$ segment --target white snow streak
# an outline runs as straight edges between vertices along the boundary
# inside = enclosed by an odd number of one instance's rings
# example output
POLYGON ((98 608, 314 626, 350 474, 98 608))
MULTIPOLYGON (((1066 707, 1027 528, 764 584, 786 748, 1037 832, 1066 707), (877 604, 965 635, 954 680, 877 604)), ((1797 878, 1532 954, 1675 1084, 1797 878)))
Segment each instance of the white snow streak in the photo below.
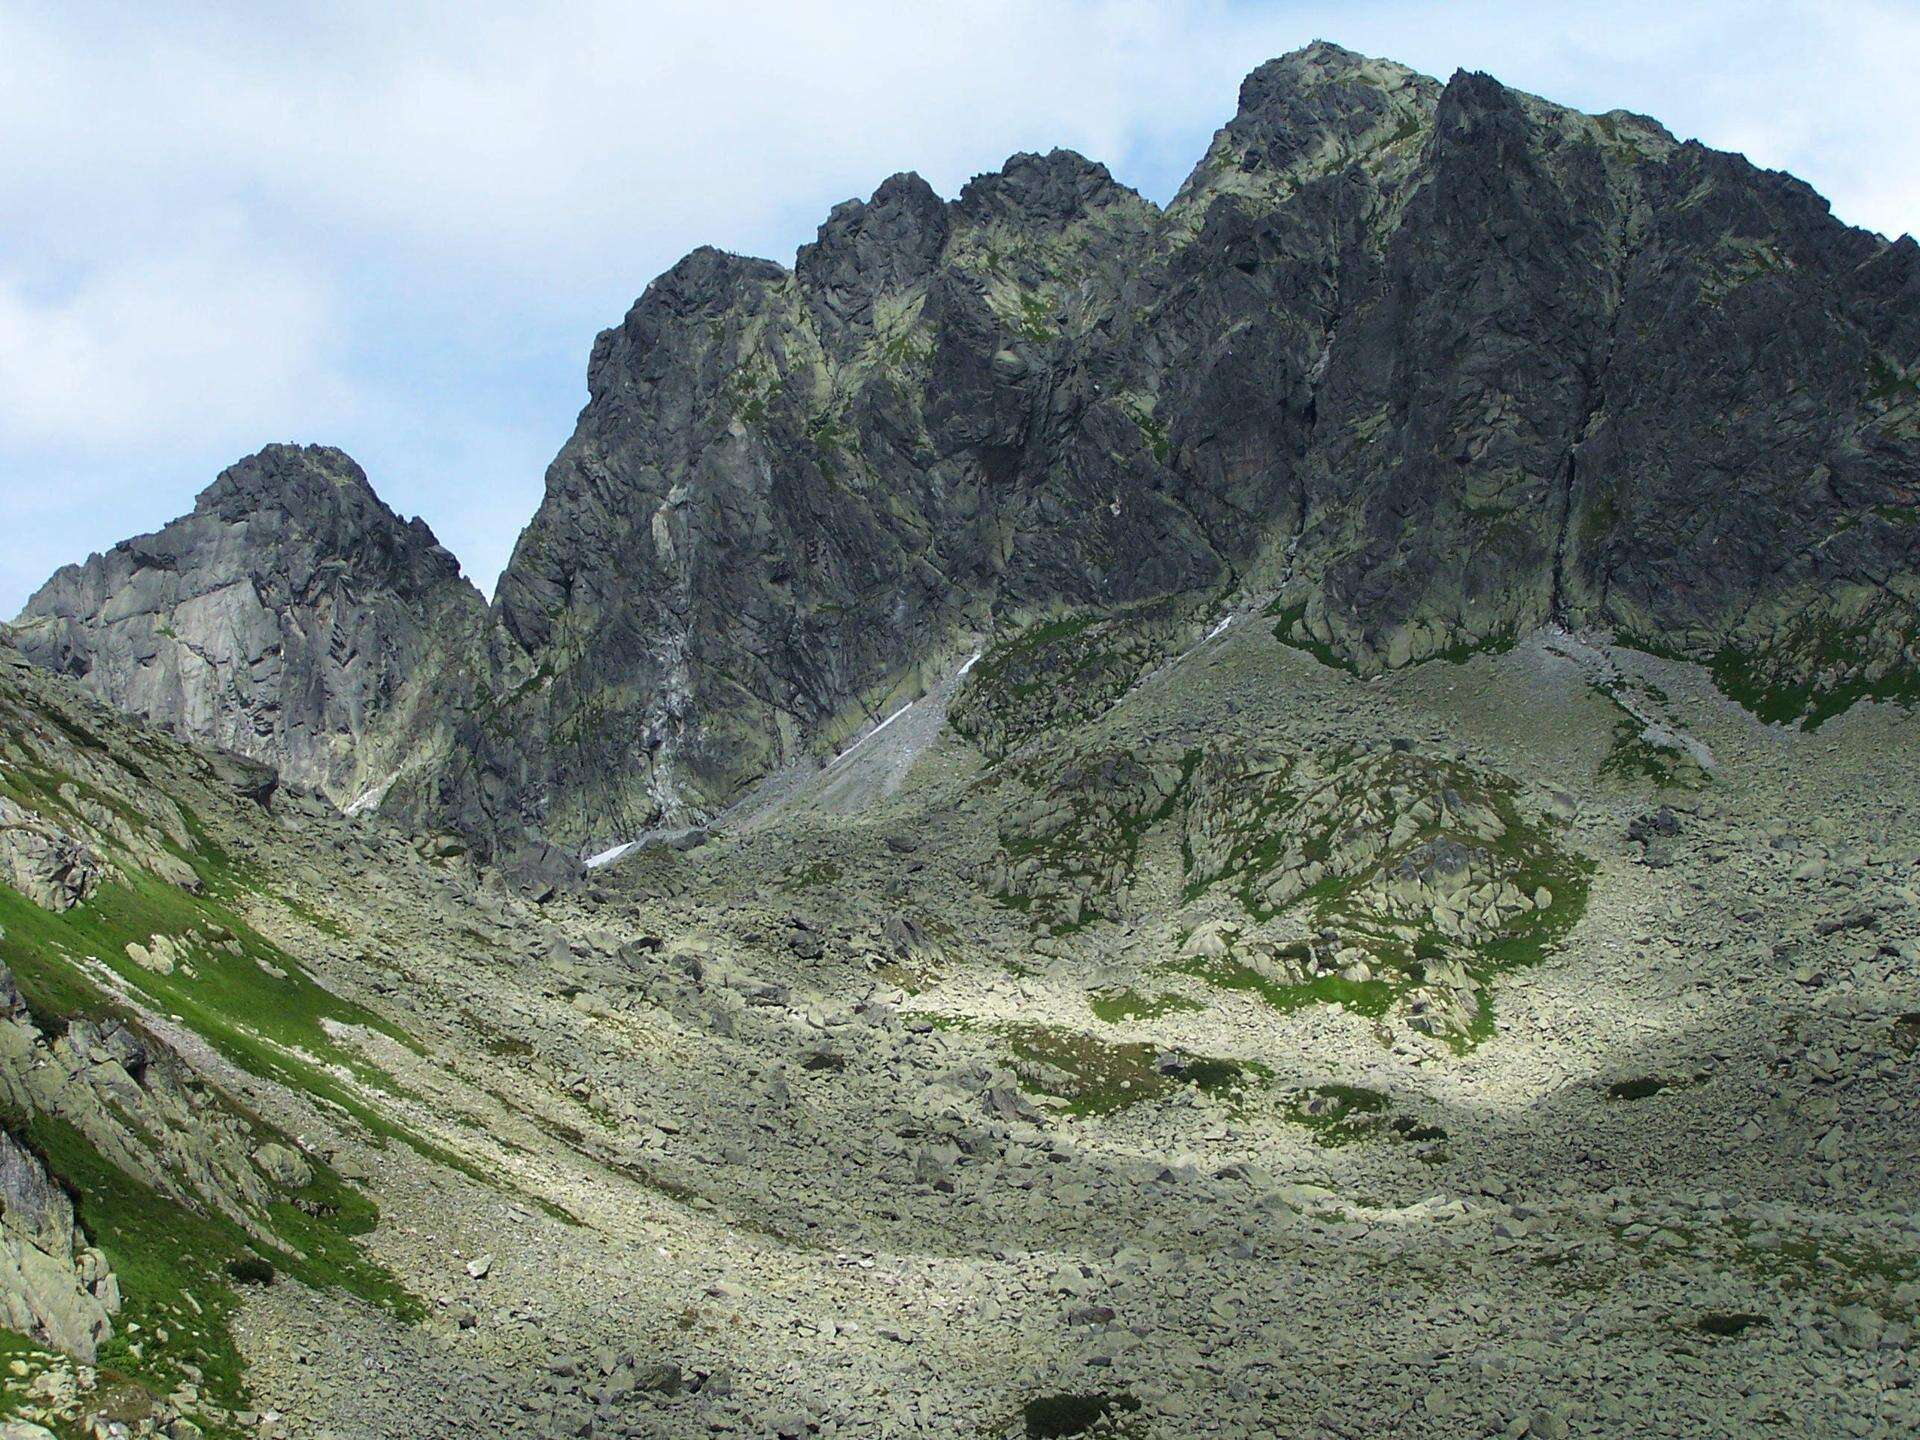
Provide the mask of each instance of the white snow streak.
POLYGON ((963 665, 958 672, 958 676, 963 677, 976 665, 983 655, 983 651, 976 651, 963 665))
POLYGON ((891 714, 873 729, 861 737, 835 758, 831 765, 837 765, 843 761, 862 745, 889 726, 902 715, 912 708, 915 702, 910 701, 891 714))
POLYGON ((633 848, 633 842, 625 842, 598 853, 586 859, 584 863, 587 869, 600 868, 616 861, 633 848))
POLYGON ((1230 614, 1220 620, 1216 626, 1211 630, 1201 643, 1206 643, 1222 634, 1233 622, 1234 616, 1230 614))
POLYGON ((344 808, 344 814, 350 817, 358 817, 377 808, 399 777, 399 771, 367 788, 344 808))

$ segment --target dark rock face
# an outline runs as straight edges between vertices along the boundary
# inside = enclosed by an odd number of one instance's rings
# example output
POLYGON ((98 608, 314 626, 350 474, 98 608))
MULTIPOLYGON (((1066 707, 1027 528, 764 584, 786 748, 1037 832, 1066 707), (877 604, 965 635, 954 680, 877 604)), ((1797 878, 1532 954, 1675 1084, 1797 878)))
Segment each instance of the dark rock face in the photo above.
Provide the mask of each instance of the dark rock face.
POLYGON ((377 499, 359 467, 338 449, 274 445, 226 470, 199 496, 192 514, 56 574, 30 601, 15 627, 14 641, 34 663, 74 676, 111 703, 187 738, 268 762, 295 783, 323 788, 341 805, 384 788, 399 769, 430 760, 486 618, 485 604, 422 521, 404 522, 377 499))
POLYGON ((890 179, 869 202, 838 206, 794 270, 700 250, 658 280, 594 350, 589 407, 548 475, 548 492, 501 582, 496 605, 521 688, 460 748, 475 759, 466 790, 524 806, 513 818, 568 837, 626 834, 657 821, 712 813, 750 781, 821 740, 840 738, 920 681, 919 667, 1002 611, 1114 602, 1202 583, 1220 564, 1178 500, 1114 469, 1142 465, 1146 449, 1132 421, 1087 440, 1079 423, 1089 382, 1061 366, 1105 312, 1088 298, 1153 232, 1154 208, 1078 155, 1021 156, 945 205, 915 176, 890 179))
POLYGON ((24 643, 37 660, 84 674, 115 701, 252 754, 279 754, 340 791, 403 769, 388 805, 474 834, 577 845, 710 816, 783 762, 832 748, 954 667, 986 635, 1078 609, 1111 615, 1153 603, 1202 616, 1228 597, 1275 597, 1285 630, 1367 673, 1492 643, 1549 620, 1614 627, 1631 641, 1709 662, 1730 692, 1781 715, 1911 685, 1920 664, 1920 247, 1845 228, 1804 184, 1687 142, 1632 114, 1580 115, 1464 72, 1447 84, 1321 43, 1261 66, 1242 85, 1239 110, 1164 212, 1077 154, 1018 155, 947 203, 911 174, 836 208, 792 269, 703 248, 657 279, 592 352, 589 401, 500 584, 490 632, 443 554, 364 497, 329 530, 287 506, 291 545, 256 521, 273 487, 204 498, 194 518, 60 576, 30 606, 24 643), (207 662, 160 628, 208 605, 234 610, 252 643, 207 662), (422 691, 366 655, 418 655, 452 631, 472 640, 422 691), (414 749, 374 766, 344 760, 341 736, 413 736, 414 749), (358 670, 332 658, 343 603, 358 670), (380 598, 437 617, 409 628, 380 598))
POLYGON ((544 737, 538 762, 514 741, 477 763, 529 797, 521 818, 563 835, 608 834, 719 808, 755 776, 897 704, 961 635, 1074 606, 1116 607, 1164 595, 1278 587, 1308 637, 1367 671, 1502 640, 1549 619, 1604 624, 1702 659, 1739 660, 1765 684, 1831 689, 1868 685, 1915 663, 1919 428, 1910 368, 1920 350, 1916 248, 1847 229, 1802 184, 1688 144, 1635 115, 1581 116, 1466 73, 1445 84, 1323 44, 1262 66, 1243 85, 1239 111, 1164 214, 1076 155, 1019 156, 945 205, 913 175, 837 208, 792 270, 702 250, 660 279, 594 351, 591 401, 500 589, 500 614, 540 680, 505 729, 544 737))

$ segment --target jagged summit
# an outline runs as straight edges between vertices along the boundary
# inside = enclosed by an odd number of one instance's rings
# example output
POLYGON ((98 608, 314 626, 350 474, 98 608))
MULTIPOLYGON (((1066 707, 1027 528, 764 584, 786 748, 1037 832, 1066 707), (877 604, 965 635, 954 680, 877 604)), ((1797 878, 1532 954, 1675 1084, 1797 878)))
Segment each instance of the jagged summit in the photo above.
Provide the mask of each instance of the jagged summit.
POLYGON ((329 445, 273 443, 228 467, 196 497, 196 509, 213 509, 225 505, 262 505, 283 496, 323 500, 331 493, 384 508, 360 466, 342 450, 329 445))
MULTIPOLYGON (((1915 247, 1846 228, 1808 188, 1619 112, 1589 117, 1464 70, 1446 81, 1320 41, 1254 69, 1229 120, 1164 213, 1077 153, 1018 154, 947 201, 909 172, 833 209, 792 267, 701 247, 660 276, 592 349, 588 402, 500 581, 490 620, 463 587, 443 608, 472 639, 457 669, 481 685, 410 707, 428 737, 390 803, 479 837, 544 834, 575 845, 714 814, 783 766, 808 763, 923 691, 960 655, 1051 617, 1262 600, 1291 637, 1365 673, 1508 642, 1545 622, 1599 626, 1711 664, 1726 686, 1771 716, 1824 712, 1908 685, 1920 629, 1919 425, 1920 269, 1915 247)), ((283 745, 243 672, 315 651, 308 639, 152 686, 171 649, 148 638, 152 595, 172 614, 179 579, 123 556, 82 584, 66 571, 30 609, 35 658, 93 676, 118 701, 268 753, 283 745)), ((357 594, 457 593, 425 527, 405 533, 360 500, 292 508, 357 594)), ((320 452, 266 452, 226 488, 234 523, 274 474, 360 496, 351 462, 320 452)), ((260 526, 221 540, 221 584, 244 573, 271 591, 286 563, 260 526)), ((349 704, 355 725, 391 726, 392 697, 378 685, 349 704)), ((273 685, 313 692, 306 660, 273 685)))
POLYGON ((57 573, 28 602, 17 623, 15 640, 33 662, 79 678, 103 698, 192 739, 272 762, 294 783, 322 788, 344 805, 427 754, 459 687, 442 681, 463 667, 485 618, 485 602, 423 520, 404 520, 378 499, 360 466, 335 447, 275 444, 229 467, 199 495, 191 514, 57 573))

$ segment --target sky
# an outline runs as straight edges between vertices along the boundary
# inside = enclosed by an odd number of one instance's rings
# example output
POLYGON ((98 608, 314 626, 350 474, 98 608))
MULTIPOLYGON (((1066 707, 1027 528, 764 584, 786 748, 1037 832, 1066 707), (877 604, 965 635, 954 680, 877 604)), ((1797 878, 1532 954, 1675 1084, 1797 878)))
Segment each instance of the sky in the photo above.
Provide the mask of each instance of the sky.
POLYGON ((52 569, 180 515, 222 467, 274 440, 334 443, 354 455, 395 510, 423 517, 487 592, 542 495, 543 472, 586 400, 585 365, 594 333, 617 322, 649 280, 699 243, 790 261, 833 204, 912 168, 947 195, 1018 150, 1080 149, 1157 202, 1167 200, 1233 109, 1239 78, 1262 61, 1320 37, 1443 77, 1462 67, 1591 112, 1624 107, 1814 184, 1844 220, 1893 236, 1920 228, 1920 0, 1447 3, 1059 0, 623 4, 153 3, 0 0, 0 533, 0 616, 11 616, 52 569))

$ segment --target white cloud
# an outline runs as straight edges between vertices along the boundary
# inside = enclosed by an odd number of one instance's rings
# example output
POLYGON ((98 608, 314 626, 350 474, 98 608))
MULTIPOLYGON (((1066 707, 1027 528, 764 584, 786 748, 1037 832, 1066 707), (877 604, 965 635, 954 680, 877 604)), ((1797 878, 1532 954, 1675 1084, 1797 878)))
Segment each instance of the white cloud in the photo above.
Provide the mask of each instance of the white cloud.
POLYGON ((187 445, 198 448, 214 437, 247 437, 324 418, 336 422, 353 411, 352 386, 339 368, 336 306, 326 287, 310 274, 218 239, 149 255, 127 255, 92 268, 75 284, 46 295, 19 274, 0 273, 0 446, 62 449, 91 454, 187 445))

